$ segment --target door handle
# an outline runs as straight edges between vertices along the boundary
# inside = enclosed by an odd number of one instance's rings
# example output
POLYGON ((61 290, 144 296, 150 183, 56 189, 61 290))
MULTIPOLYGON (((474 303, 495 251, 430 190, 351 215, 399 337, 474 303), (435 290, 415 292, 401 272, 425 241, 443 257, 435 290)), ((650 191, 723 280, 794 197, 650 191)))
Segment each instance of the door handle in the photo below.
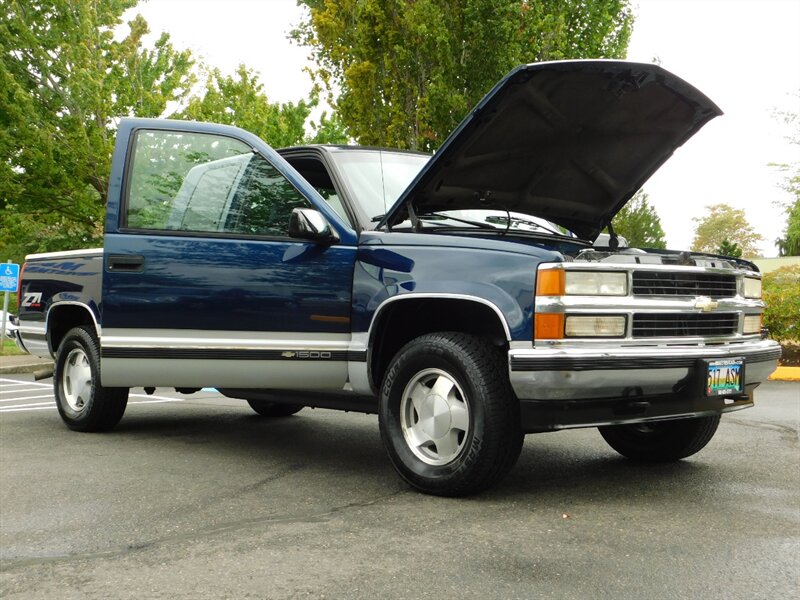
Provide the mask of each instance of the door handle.
POLYGON ((138 273, 144 271, 145 258, 141 255, 108 255, 106 265, 106 270, 110 272, 125 272, 138 273))

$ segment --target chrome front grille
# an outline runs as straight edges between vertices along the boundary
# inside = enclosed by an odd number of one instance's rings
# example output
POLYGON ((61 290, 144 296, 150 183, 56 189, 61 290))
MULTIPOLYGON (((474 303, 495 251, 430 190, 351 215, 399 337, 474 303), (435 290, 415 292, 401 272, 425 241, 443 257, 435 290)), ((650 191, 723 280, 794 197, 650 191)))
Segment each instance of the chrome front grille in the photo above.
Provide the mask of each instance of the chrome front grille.
POLYGON ((632 291, 634 296, 685 296, 690 297, 705 296, 713 298, 727 298, 736 296, 737 292, 736 276, 732 275, 705 273, 697 273, 646 271, 639 270, 632 273, 632 291))
POLYGON ((632 337, 637 338, 666 337, 695 337, 732 335, 738 330, 739 313, 720 313, 641 313, 633 315, 632 332, 632 337))

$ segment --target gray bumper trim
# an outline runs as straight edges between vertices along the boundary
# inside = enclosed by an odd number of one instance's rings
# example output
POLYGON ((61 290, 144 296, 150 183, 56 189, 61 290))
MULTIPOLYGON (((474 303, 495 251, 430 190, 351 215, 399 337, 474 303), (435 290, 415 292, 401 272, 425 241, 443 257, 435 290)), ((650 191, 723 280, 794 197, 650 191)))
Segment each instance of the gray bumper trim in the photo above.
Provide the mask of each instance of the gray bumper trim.
POLYGON ((691 393, 699 392, 702 388, 699 367, 701 359, 743 358, 745 363, 744 374, 746 386, 756 386, 767 378, 775 368, 780 354, 780 347, 776 342, 768 340, 754 340, 742 343, 713 346, 606 346, 591 348, 562 348, 545 347, 509 350, 509 377, 515 393, 520 400, 544 400, 548 401, 593 400, 691 393))
POLYGON ((777 360, 782 356, 780 347, 752 351, 736 346, 726 346, 724 351, 719 351, 712 347, 704 347, 702 353, 683 354, 676 356, 663 355, 655 356, 617 356, 599 355, 574 357, 567 354, 563 356, 552 356, 510 355, 510 370, 516 372, 535 371, 550 371, 554 370, 567 371, 649 369, 689 368, 694 366, 698 358, 722 358, 732 356, 742 356, 749 362, 759 362, 777 360))

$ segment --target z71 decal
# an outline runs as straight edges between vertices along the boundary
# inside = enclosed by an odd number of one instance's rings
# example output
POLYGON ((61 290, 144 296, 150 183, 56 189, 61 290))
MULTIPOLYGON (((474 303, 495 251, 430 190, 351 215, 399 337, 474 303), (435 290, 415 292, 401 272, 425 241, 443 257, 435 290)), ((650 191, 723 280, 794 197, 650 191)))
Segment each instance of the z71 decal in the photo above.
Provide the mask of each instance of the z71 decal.
POLYGON ((29 308, 40 308, 41 304, 42 292, 31 292, 25 294, 22 302, 20 307, 29 308))

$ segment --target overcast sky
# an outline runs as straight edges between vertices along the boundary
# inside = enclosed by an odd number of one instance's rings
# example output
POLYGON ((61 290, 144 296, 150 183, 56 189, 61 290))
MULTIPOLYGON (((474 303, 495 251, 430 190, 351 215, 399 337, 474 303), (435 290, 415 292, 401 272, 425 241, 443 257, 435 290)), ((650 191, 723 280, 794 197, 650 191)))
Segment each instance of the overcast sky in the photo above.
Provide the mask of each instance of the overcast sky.
MULTIPOLYGON (((773 116, 774 109, 800 112, 800 0, 634 0, 636 20, 627 58, 648 63, 657 56, 662 66, 701 89, 726 113, 708 124, 664 165, 644 186, 664 225, 670 248, 683 249, 691 244, 695 224, 691 218, 704 216, 707 205, 723 202, 745 210, 752 226, 766 238, 760 249, 765 256, 775 256, 774 240, 780 236, 786 215, 774 203, 790 201, 790 196, 778 187, 781 179, 769 162, 800 162, 800 147, 790 145, 783 137, 789 133, 773 116)), ((312 82, 303 70, 308 52, 285 39, 289 30, 301 20, 303 13, 293 0, 148 0, 133 10, 144 15, 154 32, 169 31, 175 47, 187 47, 211 65, 231 73, 240 62, 260 72, 267 95, 273 101, 295 101, 308 96, 312 82)))

